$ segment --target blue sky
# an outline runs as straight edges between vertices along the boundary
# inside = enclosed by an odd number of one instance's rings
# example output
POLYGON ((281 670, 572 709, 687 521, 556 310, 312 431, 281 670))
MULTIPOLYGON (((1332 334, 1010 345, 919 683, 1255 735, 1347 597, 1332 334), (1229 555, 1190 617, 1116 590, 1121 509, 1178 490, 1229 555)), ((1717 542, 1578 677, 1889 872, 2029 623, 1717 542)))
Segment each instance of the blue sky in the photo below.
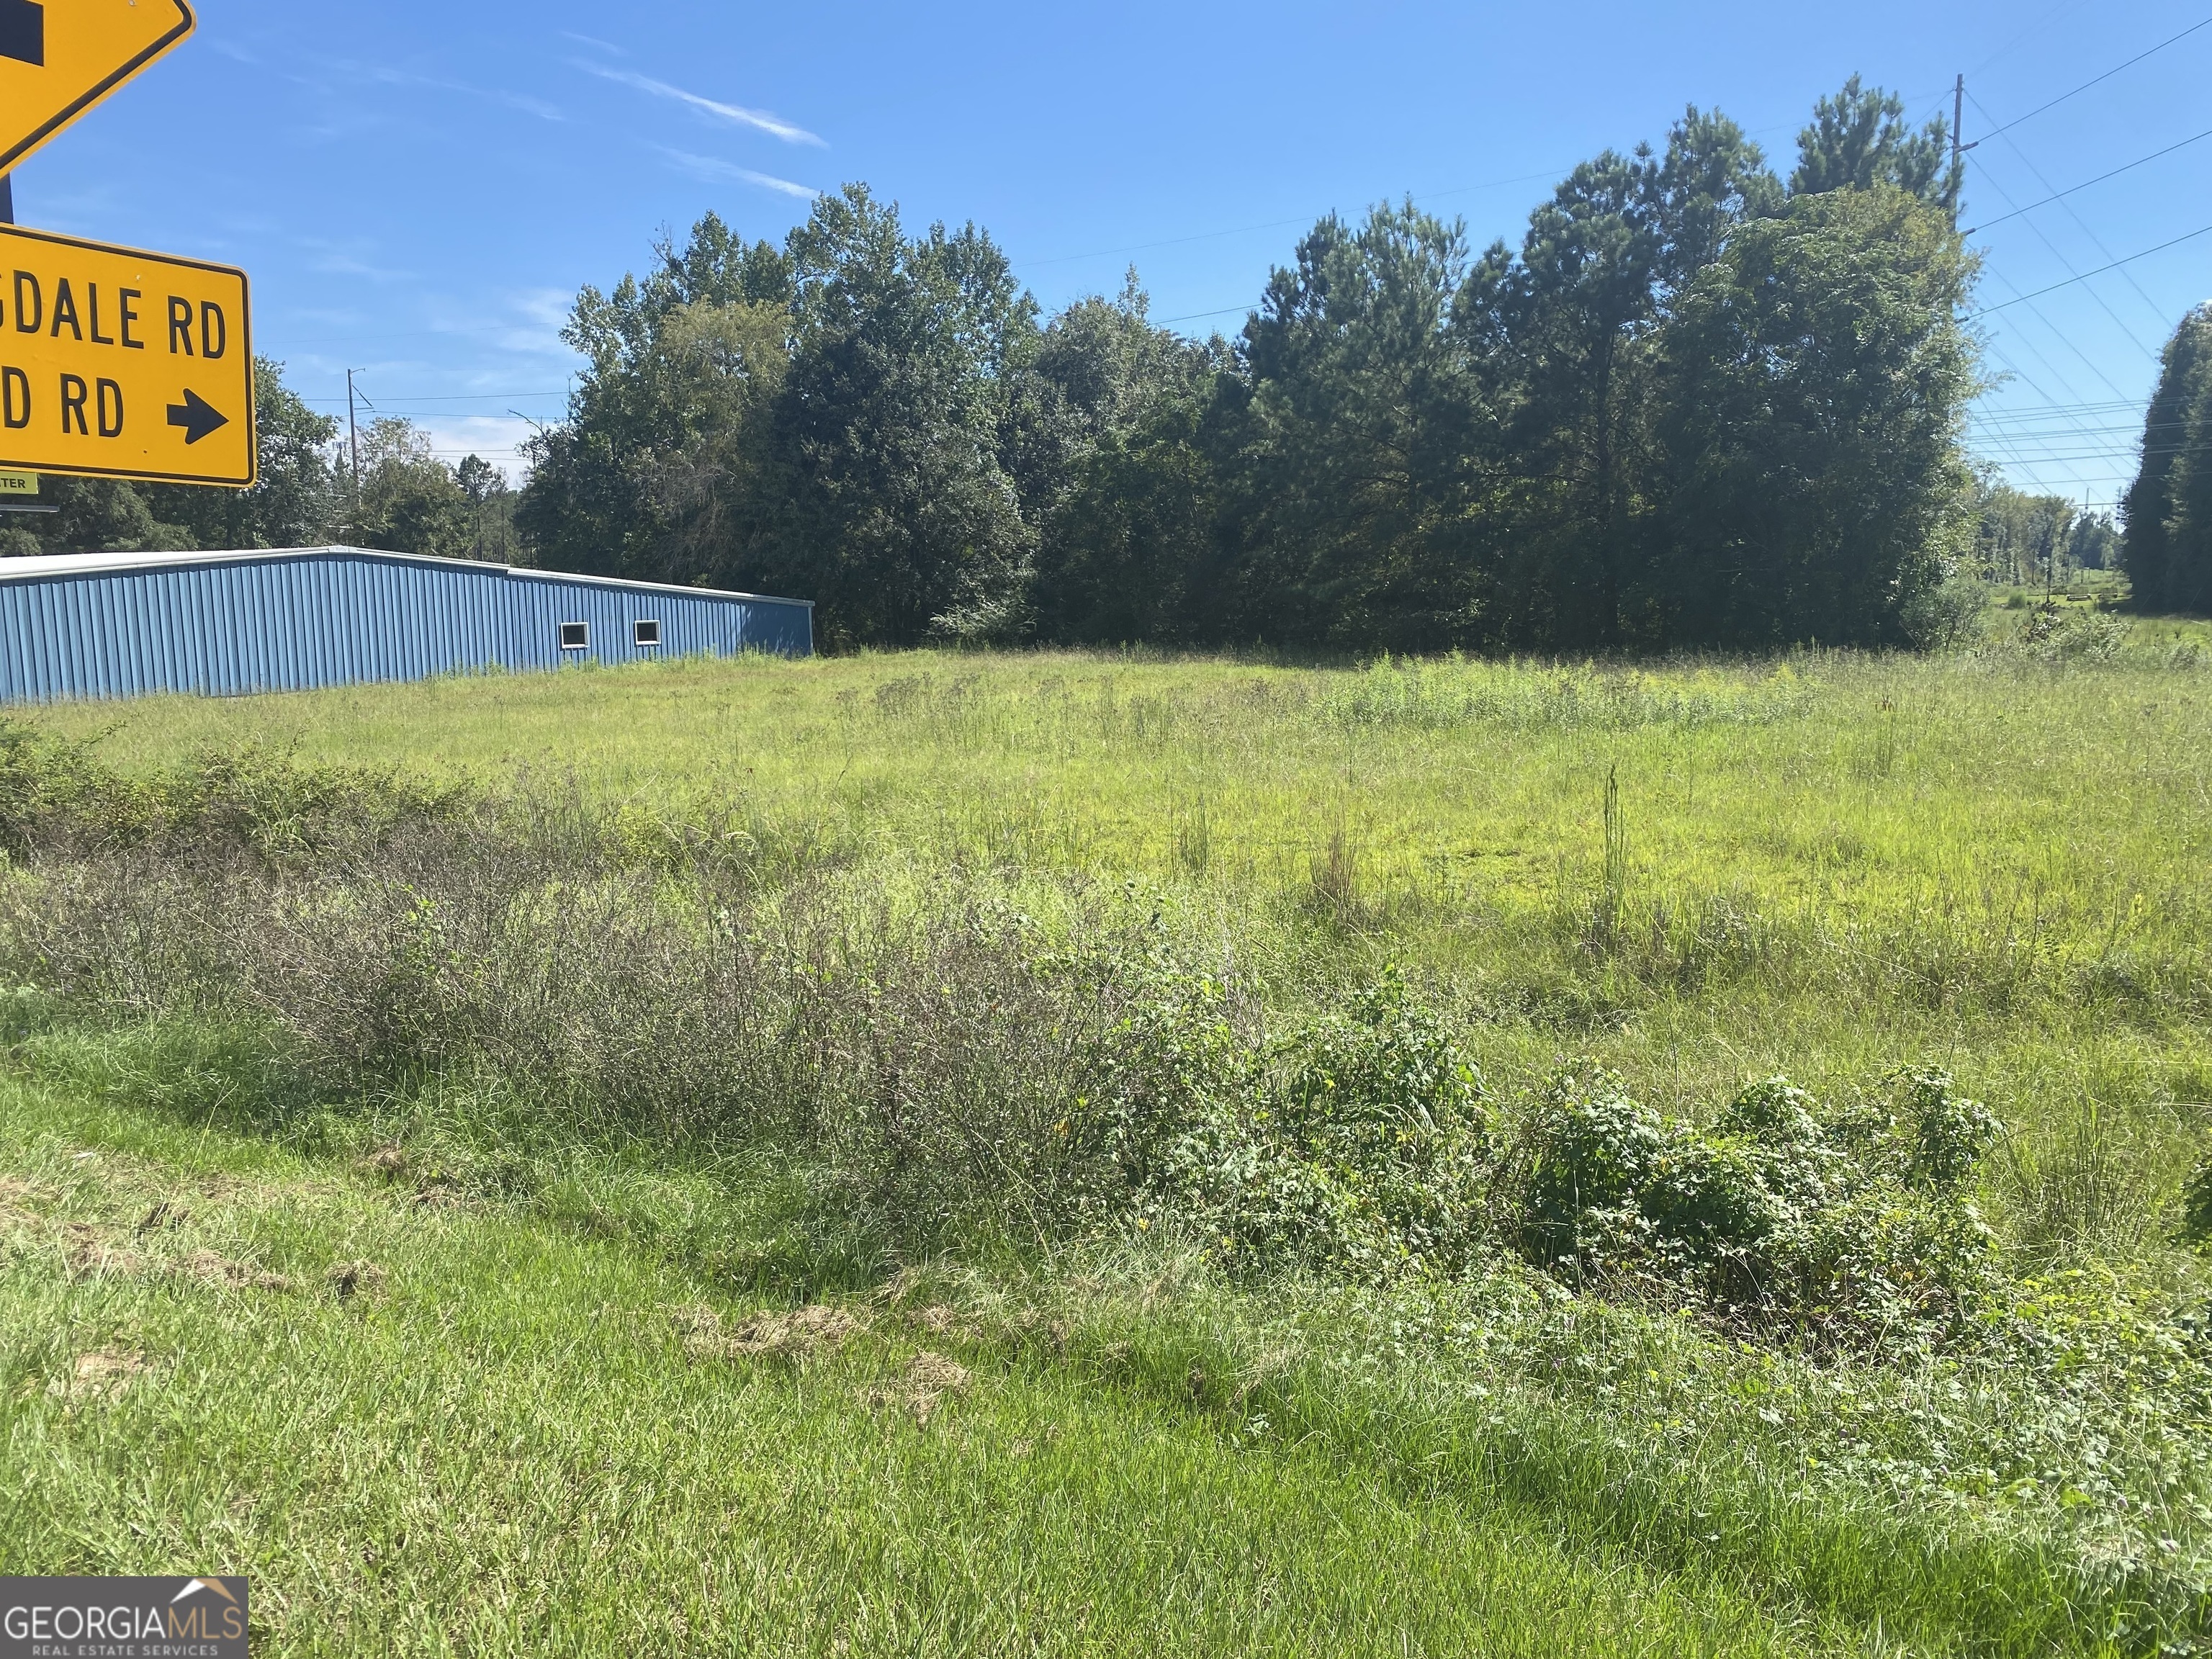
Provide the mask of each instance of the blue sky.
POLYGON ((1967 137, 1997 131, 1971 157, 1967 222, 2029 209, 1979 232, 1991 372, 2009 377, 1977 410, 1976 445, 2020 483, 2108 502, 2124 487, 2157 349, 2185 309, 2212 295, 2212 234, 2080 282, 2069 280, 2212 222, 2212 27, 2204 27, 2046 110, 2039 106, 2212 16, 2212 0, 1849 4, 1596 3, 955 6, 388 0, 203 0, 199 34, 19 169, 15 185, 21 223, 243 264, 255 279, 257 342, 319 408, 342 412, 347 367, 380 410, 416 418, 447 452, 507 459, 526 419, 557 419, 574 364, 557 331, 574 289, 642 265, 654 235, 714 208, 746 234, 778 237, 805 215, 809 191, 860 179, 901 203, 910 223, 973 218, 995 235, 1048 309, 1140 270, 1157 317, 1194 331, 1231 329, 1313 216, 1409 192, 1436 212, 1465 217, 1474 243, 1518 236, 1528 210, 1564 169, 1602 149, 1658 139, 1686 103, 1723 108, 1786 163, 1813 100, 1854 71, 1906 94, 1917 114, 1948 109, 1953 75, 1968 76, 1967 137), (2042 199, 2138 161, 2143 164, 2039 207, 2042 199))

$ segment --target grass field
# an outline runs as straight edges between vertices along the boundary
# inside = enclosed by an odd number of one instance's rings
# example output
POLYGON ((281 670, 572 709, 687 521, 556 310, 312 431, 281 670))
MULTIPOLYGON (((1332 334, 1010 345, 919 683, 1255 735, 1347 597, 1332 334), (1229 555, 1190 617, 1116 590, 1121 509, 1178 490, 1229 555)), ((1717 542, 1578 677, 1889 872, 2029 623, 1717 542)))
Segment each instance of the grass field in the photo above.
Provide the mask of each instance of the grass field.
POLYGON ((1884 1650, 1863 1634, 1766 1607, 1716 1575, 1652 1571, 1628 1555, 1566 1549, 1540 1512, 1415 1487, 1315 1446, 1254 1446, 1084 1366, 1006 1360, 920 1297, 861 1299, 854 1335, 734 1358, 687 1352, 684 1314, 714 1288, 634 1254, 467 1206, 428 1212, 358 1177, 241 1143, 15 1086, 5 1096, 9 1272, 4 1293, 10 1479, 0 1547, 22 1569, 110 1571, 222 1559, 253 1572, 258 1633, 280 1651, 1108 1653, 1762 1653, 1884 1650), (330 1273, 367 1258, 389 1279, 341 1297, 330 1273))
POLYGON ((650 827, 709 824, 784 866, 831 865, 868 882, 927 883, 943 868, 1141 882, 1264 965, 1279 996, 1325 995, 1386 957, 1432 969, 1478 1016, 1477 1054, 1501 1078, 1535 1075, 1561 1053, 1593 1052, 1683 1112, 1767 1071, 1838 1086, 1929 1056, 2000 1103, 2015 1129, 2015 1204, 2059 1206, 2048 1228, 2133 1237, 2197 1154, 2212 1068, 2193 996, 2212 931, 2212 675, 2168 666, 2153 660, 2073 672, 2008 659, 1820 658, 1656 672, 1434 665, 1338 672, 1077 658, 867 657, 380 687, 302 696, 66 708, 40 718, 131 769, 251 742, 302 757, 486 779, 574 780, 650 827), (1590 918, 1614 906, 1617 948, 1590 949, 1590 918), (1620 854, 1607 867, 1607 780, 1617 780, 1620 854), (2063 1167, 2076 1157, 2119 1160, 2126 1189, 2099 1188, 2119 1172, 2063 1167))
MULTIPOLYGON (((1707 1123, 1745 1082, 1783 1071, 1839 1110, 1886 1098, 1901 1067, 1942 1067, 2002 1121, 1970 1194, 2008 1288, 1982 1326, 2026 1336, 1827 1347, 1652 1297, 1559 1282, 1508 1254, 1450 1277, 1234 1276, 1133 1212, 1033 1236, 952 1231, 922 1253, 823 1244, 823 1188, 780 1151, 683 1116, 707 1075, 649 1063, 704 1039, 676 1029, 585 1074, 489 1031, 404 1068, 289 1061, 256 1020, 322 1040, 270 979, 241 1004, 168 967, 75 981, 17 925, 15 1079, 4 1097, 8 1481, 0 1551, 27 1571, 214 1566, 251 1571, 282 1650, 739 1651, 2012 1652, 2195 1650, 2212 1565, 2212 1441, 2198 1260, 2178 1243, 2185 1186, 2211 1129, 2212 659, 2191 627, 2141 623, 1929 659, 1830 655, 1639 667, 1437 662, 1339 669, 1088 655, 926 655, 717 664, 38 711, 29 720, 131 780, 243 752, 455 782, 600 826, 647 875, 533 889, 575 896, 562 951, 641 951, 629 909, 703 916, 683 873, 705 848, 757 903, 831 906, 860 933, 988 900, 1053 944, 1139 924, 1242 988, 1271 1031, 1327 1015, 1394 963, 1480 1073, 1496 1122, 1519 1122, 1560 1066, 1595 1060, 1668 1115, 1707 1123), (330 1269, 361 1258, 380 1275, 341 1296, 330 1269), (814 1297, 813 1328, 774 1322, 814 1297)), ((24 849, 11 878, 58 939, 109 889, 68 885, 105 854, 24 849)), ((576 1053, 608 1042, 581 1004, 553 1023, 576 1053)))

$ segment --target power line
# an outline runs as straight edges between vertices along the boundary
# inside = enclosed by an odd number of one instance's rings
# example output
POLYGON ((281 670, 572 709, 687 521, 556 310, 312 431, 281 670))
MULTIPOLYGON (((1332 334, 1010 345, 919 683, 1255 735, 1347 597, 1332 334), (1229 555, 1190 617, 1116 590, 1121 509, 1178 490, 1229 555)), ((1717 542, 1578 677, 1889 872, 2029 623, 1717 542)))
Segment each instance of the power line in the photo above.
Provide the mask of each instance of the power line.
POLYGON ((2001 447, 2025 463, 2057 460, 2089 449, 2113 456, 2136 454, 2148 437, 2151 452, 2164 452, 2175 444, 2189 442, 2189 434, 2177 431, 2145 434, 2118 430, 2105 430, 2080 434, 2057 432, 2024 436, 2000 429, 1975 430, 1966 434, 1969 444, 2001 447))
POLYGON ((2008 415, 2022 415, 2048 412, 2108 412, 2115 410, 2138 407, 2138 400, 2130 398, 2073 404, 2016 404, 1990 412, 2008 415))
POLYGON ((2208 225, 2137 253, 2114 260, 2108 264, 2005 301, 1984 307, 1969 314, 1966 320, 1972 320, 2086 280, 2162 252, 2212 232, 2212 225, 2208 225))
MULTIPOLYGON (((2129 341, 2147 357, 2155 361, 2156 354, 2117 313, 2097 289, 2092 288, 2087 290, 2091 297, 2129 341)), ((2079 277, 2082 273, 2039 222, 2031 220, 2027 227, 2045 247, 2058 264, 2072 277, 2079 277)), ((1981 164, 1981 175, 2009 206, 2014 200, 1990 173, 1985 158, 1981 164)), ((2091 242, 2104 257, 2110 260, 2112 256, 2109 248, 2104 246, 2092 233, 2088 233, 2091 242)), ((2034 170, 2023 154, 2020 153, 2015 141, 2007 137, 2007 143, 2033 173, 2034 170)), ((2016 294, 2020 292, 2016 285, 2008 282, 2006 285, 2016 294)), ((2077 212, 2073 215, 2078 225, 2082 223, 2077 212)), ((2069 203, 2069 212, 2073 212, 2069 203)))
POLYGON ((2139 409, 2140 399, 2126 399, 2119 402, 2100 404, 2085 403, 2055 406, 2049 409, 2032 405, 2015 408, 1972 411, 1971 418, 2002 424, 2038 423, 2045 424, 2055 420, 2077 421, 2086 416, 2107 416, 2139 409))
POLYGON ((1984 139, 1999 135, 2073 98, 2185 38, 2212 25, 2212 17, 2209 17, 2117 66, 1984 135, 1984 139))
POLYGON ((2212 128, 2078 185, 2051 194, 1966 230, 1961 234, 1971 235, 2070 196, 2212 136, 2212 128))
MULTIPOLYGON (((2039 484, 2042 483, 2040 475, 2045 468, 2062 468, 2070 474, 2070 489, 2086 496, 2094 484, 2118 484, 2131 481, 2135 474, 2092 474, 2087 467, 2099 462, 2133 462, 2140 468, 2140 452, 2134 443, 2123 447, 2111 443, 2110 439, 2122 435, 2125 429, 2090 428, 2079 417, 2092 407, 2079 404, 2073 409, 2047 403, 2040 411, 2027 411, 2008 417, 2001 414, 1984 418, 1980 438, 2004 453, 1998 465, 2021 471, 2039 484), (2021 422, 2029 420, 2047 429, 2039 431, 2021 430, 2021 422), (2067 451, 2059 447, 2069 443, 2081 446, 2078 450, 2067 451), (2108 440, 2100 446, 2100 437, 2108 440), (2050 430, 2054 426, 2067 429, 2050 430)), ((2197 232, 2125 258, 2114 258, 2068 201, 2066 210, 2097 247, 2107 256, 2108 264, 2087 272, 2079 271, 2037 224, 2029 226, 2070 275, 2067 280, 2024 295, 2008 279, 2004 284, 2014 290, 2015 298, 1982 308, 1972 316, 1978 317, 2025 303, 2033 315, 2087 363, 2116 392, 2120 390, 2104 372, 2033 302, 2042 295, 2125 265, 2204 232, 2197 232)), ((2082 189, 2185 146, 2212 133, 2202 134, 2065 191, 2060 191, 2044 178, 2006 130, 2065 100, 2063 96, 2009 123, 1994 128, 1985 137, 2004 136, 2008 148, 2048 192, 2045 199, 2021 208, 1990 174, 1985 163, 1981 171, 1984 177, 2014 210, 1988 222, 1992 224, 2019 216, 2037 208, 2070 196, 2082 189)), ((2093 287, 2089 291, 2099 305, 2139 349, 2149 350, 2093 287)), ((2033 386, 2033 382, 2017 370, 1992 340, 1990 349, 2021 379, 2033 386)), ((2119 405, 2105 405, 2096 412, 2104 413, 2138 406, 2124 399, 2119 405)), ((2074 90, 2076 94, 2118 72, 2117 68, 2074 90)), ((2130 273, 2126 279, 2148 305, 2148 297, 2130 273)), ((2194 32, 2193 28, 2163 43, 2153 52, 2194 32)), ((2030 340, 2022 340, 2040 360, 2043 355, 2030 340)), ((2180 453, 2154 447, 2151 453, 2180 453)), ((2129 61, 2136 62, 2151 54, 2147 52, 2129 61)), ((1988 112, 1975 100, 1976 106, 1986 118, 1988 112)), ((2145 432, 2144 441, 2149 441, 2149 432, 2145 432)), ((2063 375, 2058 377, 2062 385, 2065 384, 2063 375)))
POLYGON ((2135 436, 2142 429, 2135 422, 2067 427, 2043 422, 2031 426, 2016 422, 1978 420, 1970 416, 1968 421, 1975 432, 2004 436, 2008 441, 2044 442, 2100 434, 2118 437, 2135 436))
POLYGON ((1172 323, 1226 315, 1236 313, 1258 310, 1257 302, 1227 307, 1213 310, 1159 319, 1159 325, 1164 326, 1172 323))
MULTIPOLYGON (((2064 204, 2065 210, 2099 252, 2109 260, 2115 257, 2069 200, 2064 204)), ((2089 291, 2118 326, 2148 357, 2155 362, 2158 353, 2139 338, 2094 289, 2089 291)), ((2046 191, 2055 191, 2016 140, 2008 136, 2004 141, 2021 164, 2046 191)), ((2130 286, 2162 325, 2165 313, 2129 272, 2123 272, 2123 279, 2130 286)), ((2030 227, 2072 276, 2076 274, 2075 268, 2038 224, 2032 222, 2030 227)), ((1998 186, 1999 194, 2010 203, 2009 195, 1998 186)))
MULTIPOLYGON (((2087 355, 2036 306, 2029 306, 2030 314, 2055 338, 2069 349, 2118 397, 2124 398, 2127 394, 2109 379, 2087 355)), ((2067 394, 2078 399, 2080 396, 2066 376, 2045 354, 2033 338, 2016 331, 2014 338, 2041 363, 2067 394)), ((2063 417, 2083 442, 2093 441, 2078 416, 2063 417)), ((2017 295, 2021 290, 1999 271, 1996 277, 2017 295)), ((1992 350, 1996 350, 1994 341, 1990 343, 1992 350)), ((2014 366, 2015 375, 2021 372, 2014 366)), ((2011 367, 2009 358, 2004 360, 2011 367)))
MULTIPOLYGON (((2103 450, 2080 453, 2076 454, 2040 457, 2035 461, 2023 461, 2021 465, 2031 465, 2039 464, 2058 465, 2096 461, 2123 461, 2136 459, 2134 452, 2103 450)), ((2142 453, 2143 457, 2169 458, 2177 456, 2212 453, 2212 443, 2157 447, 2142 453)))
MULTIPOLYGON (((392 394, 399 401, 411 404, 469 401, 492 401, 566 395, 565 391, 557 389, 550 391, 510 392, 478 394, 392 394)), ((308 398, 301 400, 309 403, 337 403, 344 400, 337 398, 308 398)))
MULTIPOLYGON (((1969 442, 2000 449, 1997 464, 2024 477, 2032 484, 2048 489, 2043 470, 2057 467, 2069 474, 2065 486, 2083 492, 2094 483, 2127 483, 2136 473, 2110 477, 2085 471, 2084 460, 2135 460, 2135 446, 2125 439, 2133 424, 2122 429, 2086 425, 2085 414, 2110 414, 2142 408, 2132 398, 2118 403, 2057 403, 1994 341, 1989 341, 1989 351, 2022 384, 2046 400, 2014 410, 1968 410, 1969 419, 1994 423, 2022 417, 2045 423, 2045 431, 2018 431, 1999 424, 1969 435, 1969 442), (2085 453, 2051 453, 2055 446, 2077 441, 2085 453)), ((2048 361, 2029 337, 2014 337, 2048 367, 2048 361)))
MULTIPOLYGON (((1990 346, 1990 352, 2018 379, 2047 398, 2049 395, 2031 378, 2020 369, 1995 342, 1991 340, 1990 346)), ((1998 446, 2009 451, 2012 464, 2032 474, 2036 471, 2034 464, 2025 458, 2002 436, 1999 435, 1995 440, 1998 446)))
MULTIPOLYGON (((2125 398, 2127 393, 2106 374, 2100 366, 2079 347, 2067 333, 2057 326, 2040 307, 2022 299, 2022 303, 2028 303, 2029 313, 2062 344, 2073 353, 2083 364, 2118 397, 2125 398)), ((1999 281, 2018 297, 2021 290, 2000 271, 1996 274, 1999 281)), ((2061 376, 2061 386, 2070 393, 2074 390, 2061 376)))

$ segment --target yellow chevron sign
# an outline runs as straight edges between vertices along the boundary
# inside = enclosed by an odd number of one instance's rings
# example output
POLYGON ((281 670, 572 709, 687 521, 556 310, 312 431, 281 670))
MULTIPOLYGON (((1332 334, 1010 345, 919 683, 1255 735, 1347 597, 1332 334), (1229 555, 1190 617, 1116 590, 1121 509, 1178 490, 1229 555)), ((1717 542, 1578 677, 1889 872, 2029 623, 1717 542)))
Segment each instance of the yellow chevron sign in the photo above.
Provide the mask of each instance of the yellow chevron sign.
POLYGON ((188 0, 0 0, 0 175, 7 171, 192 33, 197 21, 188 0))
POLYGON ((248 286, 245 273, 235 269, 0 225, 0 469, 238 486, 255 482, 257 459, 248 286))

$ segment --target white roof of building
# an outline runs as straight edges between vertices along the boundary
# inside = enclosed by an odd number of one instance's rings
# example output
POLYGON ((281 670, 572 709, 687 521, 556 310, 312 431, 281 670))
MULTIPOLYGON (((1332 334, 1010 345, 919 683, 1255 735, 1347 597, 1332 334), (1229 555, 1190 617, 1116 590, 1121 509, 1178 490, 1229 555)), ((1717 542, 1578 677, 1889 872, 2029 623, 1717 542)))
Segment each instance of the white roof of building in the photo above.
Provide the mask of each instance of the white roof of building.
POLYGON ((678 592, 693 596, 813 605, 815 602, 724 590, 680 586, 331 544, 305 548, 260 550, 161 550, 59 554, 0 558, 0 582, 126 570, 178 568, 205 564, 269 562, 340 556, 378 561, 464 568, 477 572, 498 572, 516 579, 550 580, 678 592))

